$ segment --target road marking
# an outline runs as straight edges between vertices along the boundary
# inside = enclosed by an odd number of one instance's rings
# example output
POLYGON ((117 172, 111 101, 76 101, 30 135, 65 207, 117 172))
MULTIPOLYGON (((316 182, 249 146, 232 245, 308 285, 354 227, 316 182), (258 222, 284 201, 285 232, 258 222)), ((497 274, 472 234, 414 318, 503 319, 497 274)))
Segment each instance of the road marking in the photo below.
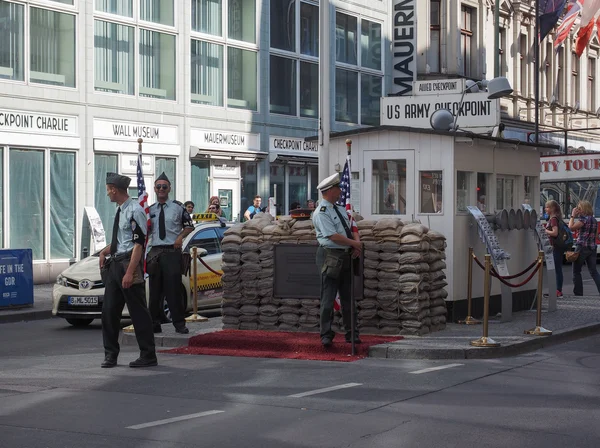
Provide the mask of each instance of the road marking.
POLYGON ((456 364, 451 364, 435 367, 428 368, 420 370, 409 372, 411 374, 421 374, 430 372, 435 371, 447 369, 455 367, 463 366, 465 364, 461 364, 455 363, 456 364))
POLYGON ((360 386, 363 384, 361 383, 349 383, 315 390, 291 395, 288 396, 294 398, 299 398, 312 395, 323 393, 331 391, 360 386))
POLYGON ((163 425, 176 422, 188 420, 221 413, 223 413, 226 411, 218 410, 212 410, 199 413, 192 414, 161 420, 140 424, 127 427, 126 429, 131 429, 136 430, 151 427, 163 425))

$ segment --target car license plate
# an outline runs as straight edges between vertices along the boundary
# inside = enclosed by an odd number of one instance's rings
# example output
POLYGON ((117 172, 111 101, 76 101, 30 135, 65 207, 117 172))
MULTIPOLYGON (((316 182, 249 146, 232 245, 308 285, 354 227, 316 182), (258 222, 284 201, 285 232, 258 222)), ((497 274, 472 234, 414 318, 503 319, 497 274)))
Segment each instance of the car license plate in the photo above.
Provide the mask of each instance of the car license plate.
POLYGON ((99 297, 97 296, 93 296, 89 297, 69 297, 68 300, 68 305, 72 305, 91 306, 98 305, 99 301, 99 297))

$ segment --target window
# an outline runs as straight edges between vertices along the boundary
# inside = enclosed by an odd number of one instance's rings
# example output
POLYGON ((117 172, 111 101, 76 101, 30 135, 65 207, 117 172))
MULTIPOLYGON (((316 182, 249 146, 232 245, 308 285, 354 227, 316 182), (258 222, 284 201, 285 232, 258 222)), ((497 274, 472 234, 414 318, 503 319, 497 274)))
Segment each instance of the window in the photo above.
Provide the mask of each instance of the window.
POLYGON ((475 41, 474 36, 474 28, 473 24, 476 16, 474 9, 463 5, 461 7, 461 31, 460 29, 461 37, 460 41, 461 49, 461 53, 463 64, 463 75, 469 77, 473 76, 472 69, 472 57, 473 45, 475 41))
POLYGON ((588 66, 587 89, 587 103, 588 107, 587 109, 593 112, 596 112, 596 90, 595 85, 596 63, 596 58, 588 58, 588 66))
MULTIPOLYGON (((176 159, 172 158, 156 157, 155 160, 155 180, 164 172, 170 181, 171 185, 171 192, 169 193, 170 199, 176 199, 180 200, 180 198, 177 198, 176 191, 176 159)), ((179 202, 186 202, 183 200, 179 202)))
POLYGON ((519 60, 520 64, 520 92, 522 96, 527 96, 528 92, 527 83, 528 68, 527 61, 527 53, 528 49, 527 42, 527 35, 521 33, 520 38, 519 60))
POLYGON ((118 155, 94 154, 94 205, 101 219, 104 229, 107 243, 112 240, 112 229, 117 207, 111 202, 106 193, 106 174, 109 172, 118 172, 118 155))
POLYGON ((476 189, 477 195, 476 194, 477 200, 477 205, 479 209, 483 212, 488 212, 487 200, 488 192, 488 174, 484 173, 477 173, 477 185, 476 189))
POLYGON ((270 183, 269 196, 275 198, 276 210, 276 215, 282 215, 287 213, 285 201, 285 172, 286 168, 284 164, 274 164, 273 162, 270 166, 270 183))
POLYGON ((227 76, 228 88, 227 107, 253 110, 257 110, 257 52, 233 47, 228 47, 228 71, 227 76))
POLYGON ((191 0, 192 31, 219 36, 222 36, 222 7, 221 0, 191 0))
POLYGON ((288 165, 289 177, 289 189, 288 206, 291 210, 291 204, 297 202, 302 208, 306 208, 306 201, 308 198, 307 191, 308 182, 307 169, 306 165, 288 165))
POLYGON ((499 176, 497 176, 496 183, 496 210, 509 209, 514 208, 514 178, 499 176))
POLYGON ((218 106, 223 106, 223 46, 203 41, 192 39, 191 46, 191 64, 192 102, 194 103, 218 106))
POLYGON ((217 235, 213 228, 205 229, 199 231, 192 237, 187 246, 186 251, 189 252, 193 246, 207 250, 207 255, 217 254, 221 252, 219 240, 217 239, 217 235))
POLYGON ((269 109, 270 113, 311 118, 318 118, 318 6, 298 0, 271 0, 270 27, 271 42, 270 63, 270 96, 269 109))
POLYGON ((319 199, 319 192, 316 187, 319 183, 318 170, 318 165, 309 165, 308 167, 310 176, 309 179, 310 184, 309 187, 309 191, 310 193, 308 199, 312 199, 316 203, 319 199))
POLYGON ((140 19, 142 20, 156 23, 169 26, 174 26, 174 0, 140 0, 140 19))
POLYGON ((95 90, 100 91, 132 95, 135 95, 135 69, 134 60, 135 56, 134 35, 134 28, 114 23, 99 20, 95 20, 95 34, 94 38, 95 46, 95 90))
POLYGON ((440 73, 441 45, 441 4, 440 0, 430 0, 430 45, 427 54, 427 73, 440 73))
POLYGON ((0 79, 8 79, 22 81, 24 80, 24 7, 25 6, 0 0, 0 42, 0 79))
POLYGON ((51 151, 50 156, 50 259, 69 259, 75 257, 75 159, 75 153, 51 151))
POLYGON ((94 2, 96 10, 99 11, 122 16, 129 17, 133 17, 133 0, 95 0, 94 2))
POLYGON ((523 177, 524 181, 524 204, 530 204, 530 206, 533 202, 533 195, 535 183, 535 178, 530 176, 525 176, 523 177))
POLYGON ((372 188, 373 196, 371 199, 371 214, 385 215, 406 214, 406 159, 398 160, 372 160, 372 188))
POLYGON ((571 68, 572 72, 571 73, 572 76, 571 81, 571 105, 578 108, 580 104, 580 77, 579 79, 580 65, 579 59, 576 54, 577 53, 572 53, 571 68))
POLYGON ((565 86, 566 86, 564 69, 565 65, 565 55, 564 46, 561 46, 557 52, 557 62, 558 60, 557 70, 556 98, 560 103, 564 104, 566 103, 565 86))
POLYGON ((256 7, 255 0, 228 0, 228 38, 251 43, 256 43, 256 7))
POLYGON ((461 171, 457 171, 456 196, 456 211, 460 213, 466 212, 468 211, 467 206, 471 205, 471 197, 470 193, 471 189, 471 185, 472 173, 468 172, 461 171))
POLYGON ((378 125, 380 118, 380 99, 382 92, 382 45, 381 24, 364 18, 336 12, 336 60, 335 83, 335 120, 341 122, 354 123, 366 125, 378 125), (360 30, 360 45, 358 45, 357 37, 360 30))
POLYGON ((75 87, 75 19, 74 15, 43 9, 30 7, 30 82, 69 87, 75 87))
POLYGON ((554 92, 554 87, 552 73, 552 69, 554 54, 553 45, 550 41, 546 45, 546 58, 544 66, 546 87, 546 97, 549 103, 550 101, 551 103, 554 92))
POLYGON ((191 164, 191 199, 195 206, 195 210, 202 211, 202 212, 208 208, 209 193, 210 161, 206 160, 193 160, 191 164))
POLYGON ((4 235, 3 231, 4 227, 3 213, 4 199, 4 194, 3 187, 4 183, 3 170, 3 149, 4 148, 0 147, 0 248, 4 248, 4 235))
POLYGON ((9 153, 9 178, 10 190, 9 197, 10 235, 9 248, 31 248, 34 260, 44 259, 45 255, 44 225, 45 209, 44 187, 45 177, 44 151, 11 149, 9 153))
POLYGON ((140 43, 139 47, 140 57, 140 96, 153 98, 157 98, 175 100, 175 79, 176 68, 175 64, 176 44, 176 36, 143 29, 140 29, 140 43))
MULTIPOLYGON (((241 207, 239 216, 243 216, 249 206, 253 205, 253 199, 256 194, 258 194, 257 177, 257 162, 240 162, 241 180, 241 207)), ((265 206, 269 204, 264 204, 265 206)))
POLYGON ((443 174, 442 171, 420 171, 420 213, 436 213, 440 214, 443 212, 442 205, 443 174))
POLYGON ((507 50, 506 52, 507 44, 507 37, 505 28, 500 28, 499 44, 500 46, 499 51, 500 55, 499 60, 500 58, 500 67, 499 76, 506 76, 508 72, 507 61, 507 50))

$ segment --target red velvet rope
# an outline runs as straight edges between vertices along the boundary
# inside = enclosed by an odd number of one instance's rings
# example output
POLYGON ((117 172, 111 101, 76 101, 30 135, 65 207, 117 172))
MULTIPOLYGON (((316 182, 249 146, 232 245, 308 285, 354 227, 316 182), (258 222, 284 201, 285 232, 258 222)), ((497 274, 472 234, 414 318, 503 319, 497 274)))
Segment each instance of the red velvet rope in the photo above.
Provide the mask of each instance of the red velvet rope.
POLYGON ((211 272, 219 276, 222 276, 223 274, 212 269, 202 258, 198 257, 199 260, 203 265, 206 268, 211 272))
MULTIPOLYGON (((521 272, 520 273, 509 276, 501 277, 508 280, 520 277, 523 275, 535 266, 538 261, 536 258, 527 268, 521 272)), ((496 273, 497 274, 494 267, 492 265, 492 271, 496 273)), ((479 262, 476 257, 474 253, 473 255, 474 259, 479 262)), ((480 266, 482 266, 481 263, 480 266)))
MULTIPOLYGON (((512 284, 503 279, 504 277, 500 276, 495 269, 491 266, 491 275, 499 280, 504 284, 510 287, 515 288, 523 286, 530 281, 539 269, 541 265, 536 259, 537 267, 532 272, 527 279, 525 279, 522 283, 516 284, 512 284)), ((476 256, 473 256, 478 266, 484 270, 485 270, 485 266, 478 260, 476 256)), ((506 279, 510 277, 505 277, 506 279)))

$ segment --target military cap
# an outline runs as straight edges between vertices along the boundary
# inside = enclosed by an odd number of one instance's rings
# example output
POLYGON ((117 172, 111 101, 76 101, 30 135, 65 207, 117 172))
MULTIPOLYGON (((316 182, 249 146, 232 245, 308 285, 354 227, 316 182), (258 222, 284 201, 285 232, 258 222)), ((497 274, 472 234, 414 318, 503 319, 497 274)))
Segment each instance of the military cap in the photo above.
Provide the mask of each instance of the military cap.
POLYGON ((160 176, 155 180, 155 184, 158 181, 165 181, 171 184, 171 183, 164 171, 160 174, 160 176))
POLYGON ((340 178, 339 173, 335 173, 325 179, 317 185, 317 189, 322 192, 323 192, 335 186, 339 185, 340 181, 340 178))
POLYGON ((115 186, 120 189, 127 190, 131 181, 131 178, 114 173, 108 172, 106 176, 106 185, 111 184, 115 186))

